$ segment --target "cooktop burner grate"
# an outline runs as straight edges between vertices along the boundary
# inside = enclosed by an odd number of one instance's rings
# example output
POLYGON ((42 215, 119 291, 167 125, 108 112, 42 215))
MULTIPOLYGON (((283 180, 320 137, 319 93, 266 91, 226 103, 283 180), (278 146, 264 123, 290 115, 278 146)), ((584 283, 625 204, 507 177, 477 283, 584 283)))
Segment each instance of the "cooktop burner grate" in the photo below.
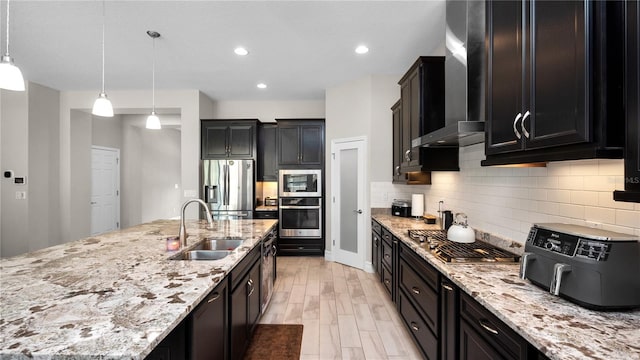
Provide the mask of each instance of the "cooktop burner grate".
POLYGON ((409 230, 409 237, 416 241, 428 243, 431 251, 440 259, 445 262, 518 262, 521 257, 512 253, 498 248, 490 244, 480 241, 476 241, 473 243, 459 243, 447 240, 446 231, 442 230, 409 230))

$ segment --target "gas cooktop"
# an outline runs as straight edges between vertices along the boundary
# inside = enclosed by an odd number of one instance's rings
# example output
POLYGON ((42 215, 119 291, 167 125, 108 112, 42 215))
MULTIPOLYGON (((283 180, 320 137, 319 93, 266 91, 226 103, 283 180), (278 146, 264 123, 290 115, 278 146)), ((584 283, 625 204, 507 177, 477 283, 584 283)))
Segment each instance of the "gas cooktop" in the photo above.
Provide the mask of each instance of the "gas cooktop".
POLYGON ((428 245, 428 247, 436 257, 445 262, 465 263, 472 262, 487 262, 516 263, 520 261, 520 256, 496 247, 490 244, 477 240, 473 243, 459 243, 447 240, 447 235, 445 230, 408 230, 409 237, 414 241, 428 245))

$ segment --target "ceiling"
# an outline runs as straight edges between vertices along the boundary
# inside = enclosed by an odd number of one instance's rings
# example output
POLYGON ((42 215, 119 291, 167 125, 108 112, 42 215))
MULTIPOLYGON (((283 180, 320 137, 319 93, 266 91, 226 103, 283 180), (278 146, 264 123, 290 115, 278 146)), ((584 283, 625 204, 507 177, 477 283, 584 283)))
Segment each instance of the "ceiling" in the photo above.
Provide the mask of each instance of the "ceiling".
MULTIPOLYGON (((444 1, 127 1, 106 0, 105 4, 106 34, 106 91, 151 89, 152 41, 145 31, 154 30, 162 34, 155 43, 156 65, 156 89, 198 89, 214 100, 301 100, 324 99, 325 89, 371 74, 403 74, 419 55, 444 55, 444 1), (370 49, 369 54, 359 55, 353 51, 358 44, 366 44, 370 49), (232 52, 236 46, 246 47, 250 54, 241 58, 232 52), (259 82, 267 83, 268 88, 263 90, 256 87, 259 82)), ((99 90, 101 85, 101 42, 102 1, 72 1, 12 0, 10 18, 10 53, 27 80, 64 91, 99 90)), ((5 19, 6 1, 2 1, 2 52, 5 48, 5 19)))

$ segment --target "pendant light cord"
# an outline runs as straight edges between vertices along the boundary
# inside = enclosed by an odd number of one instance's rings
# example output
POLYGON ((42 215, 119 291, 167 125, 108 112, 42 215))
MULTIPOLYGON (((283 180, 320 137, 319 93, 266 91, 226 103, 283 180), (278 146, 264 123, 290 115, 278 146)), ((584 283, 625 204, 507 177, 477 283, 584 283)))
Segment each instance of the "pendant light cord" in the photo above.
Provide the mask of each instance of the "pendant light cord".
POLYGON ((6 17, 6 56, 9 56, 9 23, 10 17, 9 8, 9 4, 10 0, 7 0, 6 7, 7 14, 6 17))
POLYGON ((152 41, 153 44, 152 49, 152 113, 155 113, 155 36, 152 41))
POLYGON ((104 95, 105 91, 105 21, 106 23, 105 14, 105 1, 103 0, 102 5, 102 92, 104 95))

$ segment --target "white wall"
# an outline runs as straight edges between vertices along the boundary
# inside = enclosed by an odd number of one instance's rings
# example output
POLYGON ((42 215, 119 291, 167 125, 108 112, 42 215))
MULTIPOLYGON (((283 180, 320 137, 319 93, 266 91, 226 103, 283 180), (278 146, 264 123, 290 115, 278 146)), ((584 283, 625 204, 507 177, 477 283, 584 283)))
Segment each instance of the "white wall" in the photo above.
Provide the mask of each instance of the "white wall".
POLYGON ((92 145, 118 149, 122 149, 123 125, 122 115, 115 115, 111 118, 95 116, 91 116, 92 119, 91 124, 91 137, 92 145))
POLYGON ((58 144, 58 115, 59 93, 55 90, 31 83, 27 83, 26 92, 0 91, 0 169, 5 170, 13 170, 15 176, 27 178, 27 185, 15 185, 12 179, 0 179, 1 196, 0 217, 0 256, 4 257, 16 255, 27 251, 31 251, 55 244, 59 241, 59 224, 58 217, 59 199, 57 190, 58 162, 57 148, 58 144), (26 192, 26 200, 16 200, 16 191, 26 192))
MULTIPOLYGON (((379 164, 391 163, 391 129, 391 106, 400 98, 400 90, 397 83, 399 75, 375 75, 362 78, 326 90, 326 167, 325 178, 327 200, 331 195, 331 142, 336 139, 365 136, 368 142, 367 157, 369 166, 367 170, 366 178, 372 180, 390 179, 390 166, 384 167, 379 164)), ((331 234, 331 203, 326 201, 326 251, 330 254, 332 241, 331 234)), ((369 204, 364 204, 365 212, 363 216, 369 217, 369 204)), ((371 249, 367 241, 366 258, 370 259, 371 249)), ((370 224, 367 220, 366 234, 369 230, 370 224)))
POLYGON ((212 109, 211 118, 224 119, 242 119, 249 118, 253 119, 257 118, 262 122, 275 122, 276 118, 284 119, 291 118, 325 118, 325 101, 320 100, 314 101, 241 101, 225 100, 214 102, 214 108, 212 109))
POLYGON ((471 146, 461 148, 460 159, 461 172, 432 172, 432 185, 410 186, 400 186, 385 182, 372 182, 371 191, 372 207, 390 208, 392 198, 410 199, 411 193, 425 193, 426 212, 437 215, 438 200, 444 200, 446 209, 467 213, 471 227, 524 244, 531 225, 537 222, 562 222, 589 226, 599 222, 606 229, 640 236, 640 204, 612 201, 612 191, 623 189, 624 169, 623 160, 591 160, 552 162, 545 168, 525 168, 481 167, 480 162, 484 157, 484 143, 471 146))

